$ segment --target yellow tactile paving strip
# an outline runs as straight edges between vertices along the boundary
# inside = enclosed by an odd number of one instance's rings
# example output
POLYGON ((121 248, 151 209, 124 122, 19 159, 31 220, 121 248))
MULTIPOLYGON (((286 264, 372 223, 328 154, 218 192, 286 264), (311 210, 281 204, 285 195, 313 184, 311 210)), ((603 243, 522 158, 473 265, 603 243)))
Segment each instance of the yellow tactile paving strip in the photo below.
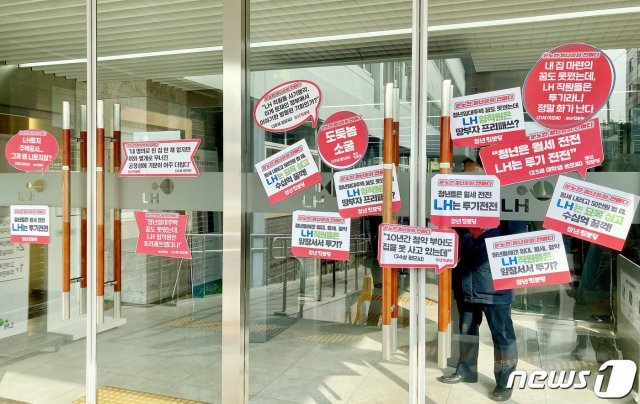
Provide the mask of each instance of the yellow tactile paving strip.
MULTIPOLYGON (((102 386, 97 391, 97 401, 101 404, 170 404, 197 404, 201 402, 161 395, 108 386, 102 386)), ((81 397, 73 402, 73 404, 85 404, 85 397, 81 397)))

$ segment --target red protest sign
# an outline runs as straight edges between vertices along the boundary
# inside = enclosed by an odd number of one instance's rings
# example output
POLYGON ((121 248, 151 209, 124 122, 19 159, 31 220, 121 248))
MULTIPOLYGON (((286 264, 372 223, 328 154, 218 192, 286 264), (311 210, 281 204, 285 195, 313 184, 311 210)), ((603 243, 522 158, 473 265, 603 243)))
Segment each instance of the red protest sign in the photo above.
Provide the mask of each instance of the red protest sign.
POLYGON ((366 124, 361 116, 349 111, 339 111, 328 117, 321 126, 317 135, 317 143, 318 151, 323 161, 329 166, 335 169, 346 169, 351 167, 358 163, 363 157, 368 145, 368 130, 366 124))
POLYGON ((58 154, 59 148, 57 141, 53 135, 43 130, 21 130, 8 141, 5 150, 5 156, 10 165, 19 170, 28 172, 35 171, 42 171, 43 176, 48 166, 54 161, 58 154))
POLYGON ((590 119, 605 105, 613 90, 615 74, 612 62, 604 52, 590 45, 577 43, 570 43, 562 45, 544 53, 528 74, 523 87, 523 93, 524 105, 531 118, 544 127, 555 129, 571 127, 577 125, 590 119))
POLYGON ((186 234, 187 216, 174 213, 166 213, 134 212, 139 234, 135 253, 142 254, 188 259, 192 258, 186 238, 186 234))
POLYGON ((313 127, 316 126, 318 119, 318 112, 322 98, 321 89, 314 83, 307 80, 293 80, 278 85, 266 92, 257 102, 254 111, 254 120, 257 125, 265 131, 274 132, 281 132, 291 130, 303 124, 311 118, 313 127))
POLYGON ((552 130, 526 135, 515 136, 507 139, 501 143, 481 149, 479 153, 487 174, 496 175, 500 180, 502 186, 540 178, 576 171, 585 179, 587 169, 601 165, 604 159, 599 122, 596 118, 575 127, 564 129, 552 130))

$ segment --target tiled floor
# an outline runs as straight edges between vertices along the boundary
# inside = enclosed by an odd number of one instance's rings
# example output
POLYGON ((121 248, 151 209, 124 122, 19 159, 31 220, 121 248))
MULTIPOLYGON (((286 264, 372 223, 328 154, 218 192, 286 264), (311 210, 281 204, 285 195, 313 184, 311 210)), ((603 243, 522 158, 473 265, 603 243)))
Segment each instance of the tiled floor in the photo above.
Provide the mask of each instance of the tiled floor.
MULTIPOLYGON (((308 299, 303 317, 270 315, 282 305, 278 288, 255 296, 252 305, 265 308, 266 322, 253 312, 251 328, 254 341, 266 336, 267 342, 251 342, 249 349, 250 384, 249 393, 251 403, 404 403, 408 401, 408 328, 399 330, 399 349, 390 361, 381 361, 381 332, 377 326, 353 325, 343 319, 351 309, 355 313, 353 296, 338 293, 331 298, 332 288, 325 287, 321 302, 308 299)), ((123 315, 128 319, 125 326, 100 334, 98 344, 98 384, 154 393, 216 404, 221 398, 220 296, 211 298, 181 301, 178 305, 124 306, 123 315)), ((85 344, 82 340, 44 348, 18 359, 1 356, 9 347, 0 345, 0 398, 47 404, 70 403, 84 395, 85 344)), ((514 320, 516 324, 520 357, 518 368, 524 370, 578 368, 598 371, 592 349, 584 361, 577 363, 570 357, 576 338, 574 326, 548 323, 516 316, 514 320)), ((443 385, 435 380, 442 372, 436 365, 436 306, 428 305, 426 391, 428 403, 489 403, 488 394, 494 386, 492 367, 492 345, 489 331, 484 324, 481 333, 479 380, 476 384, 443 385)), ((592 381, 586 390, 519 390, 514 392, 512 403, 603 403, 594 394, 592 381)), ((288 311, 295 313, 298 304, 295 283, 290 289, 288 311)))

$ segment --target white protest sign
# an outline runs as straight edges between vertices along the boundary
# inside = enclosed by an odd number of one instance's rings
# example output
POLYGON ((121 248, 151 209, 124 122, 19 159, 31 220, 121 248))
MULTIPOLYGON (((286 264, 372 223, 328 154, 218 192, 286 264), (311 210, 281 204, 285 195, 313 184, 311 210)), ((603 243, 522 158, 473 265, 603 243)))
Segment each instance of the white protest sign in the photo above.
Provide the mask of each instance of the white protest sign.
POLYGON ((548 285, 571 282, 571 277, 561 233, 549 230, 543 230, 528 233, 489 238, 485 240, 495 290, 500 290, 548 285))
POLYGON ((20 243, 13 243, 9 236, 9 217, 5 216, 0 219, 1 224, 0 229, 0 296, 3 296, 0 300, 0 339, 26 332, 27 328, 29 301, 29 245, 20 243))
POLYGON ((482 175, 450 174, 436 174, 431 181, 431 220, 434 225, 444 227, 471 227, 494 228, 499 226, 500 218, 500 181, 496 176, 482 175))
POLYGON ((18 243, 41 244, 49 244, 50 238, 50 215, 49 206, 41 205, 11 205, 10 210, 10 226, 11 242, 18 243))
POLYGON ((453 98, 452 103, 450 127, 451 138, 454 146, 459 147, 479 147, 499 142, 510 135, 517 134, 525 134, 525 125, 520 87, 453 98))
POLYGON ((349 259, 350 249, 350 219, 346 219, 341 217, 336 213, 308 211, 294 211, 292 219, 292 229, 291 250, 294 256, 306 258, 319 258, 333 260, 345 261, 349 259))
POLYGON ((454 230, 416 227, 391 224, 382 224, 379 228, 378 262, 381 267, 404 268, 436 268, 436 273, 440 273, 446 269, 456 267, 458 260, 458 235, 454 230))
POLYGON ((320 182, 322 178, 314 159, 304 138, 285 149, 260 162, 255 165, 256 170, 261 180, 270 202, 273 205, 320 182))
MULTIPOLYGON (((375 165, 377 166, 366 167, 338 172, 334 173, 334 181, 339 212, 342 217, 348 218, 382 214, 383 195, 383 172, 382 165, 375 165)), ((392 211, 396 212, 400 210, 402 206, 396 173, 396 169, 394 165, 393 169, 392 196, 392 211)))
POLYGON ((313 127, 317 125, 319 108, 322 99, 322 95, 319 87, 313 82, 306 80, 295 80, 283 83, 267 91, 257 102, 254 111, 254 120, 257 125, 265 131, 274 132, 281 132, 291 130, 303 124, 311 118, 313 127))
POLYGON ((195 177, 199 175, 199 171, 193 157, 200 143, 200 139, 185 139, 183 140, 169 140, 134 142, 123 142, 122 145, 125 158, 118 175, 121 177, 152 177, 156 176, 169 177, 195 177))
POLYGON ((639 197, 636 195, 564 176, 560 176, 557 183, 543 224, 544 228, 555 230, 564 234, 620 251, 622 250, 639 202, 639 197))

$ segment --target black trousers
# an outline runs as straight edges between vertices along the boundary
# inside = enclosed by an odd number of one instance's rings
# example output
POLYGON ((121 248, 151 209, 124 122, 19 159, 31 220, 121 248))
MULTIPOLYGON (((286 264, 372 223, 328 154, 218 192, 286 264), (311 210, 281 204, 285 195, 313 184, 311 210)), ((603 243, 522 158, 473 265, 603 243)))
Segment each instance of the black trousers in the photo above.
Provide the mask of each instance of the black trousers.
POLYGON ((459 323, 460 339, 460 355, 456 373, 466 378, 477 379, 477 366, 479 347, 479 327, 482 321, 482 313, 484 312, 491 332, 494 348, 494 372, 496 384, 502 387, 506 387, 510 375, 516 369, 518 358, 515 333, 511 316, 511 304, 480 304, 464 303, 461 299, 457 299, 458 309, 460 317, 459 323))

